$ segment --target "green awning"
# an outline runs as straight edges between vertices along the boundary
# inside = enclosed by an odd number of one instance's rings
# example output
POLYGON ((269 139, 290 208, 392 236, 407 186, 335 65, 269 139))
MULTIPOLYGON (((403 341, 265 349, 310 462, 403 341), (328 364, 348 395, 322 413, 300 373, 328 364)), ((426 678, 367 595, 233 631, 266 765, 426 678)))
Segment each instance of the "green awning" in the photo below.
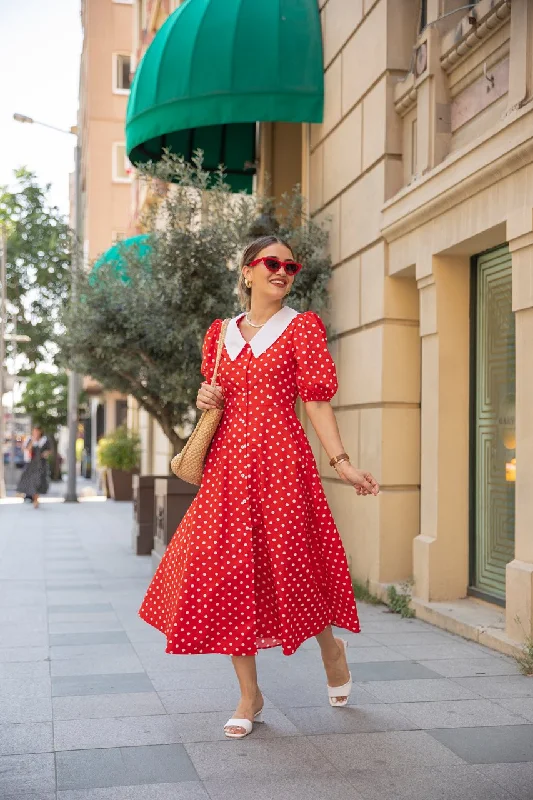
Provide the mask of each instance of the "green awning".
POLYGON ((321 122, 323 115, 323 67, 321 27, 317 0, 187 0, 165 22, 147 50, 136 72, 131 89, 126 118, 126 147, 129 159, 135 164, 159 160, 166 147, 189 160, 196 149, 204 150, 204 167, 214 171, 222 162, 234 191, 250 191, 255 159, 255 124, 259 121, 302 122, 321 122))
POLYGON ((128 251, 138 251, 134 254, 141 259, 145 259, 150 253, 152 246, 150 242, 150 234, 142 234, 119 241, 102 254, 94 263, 89 276, 89 284, 95 285, 100 270, 105 267, 111 266, 117 276, 124 284, 128 284, 130 280, 127 271, 127 265, 126 256, 128 251))

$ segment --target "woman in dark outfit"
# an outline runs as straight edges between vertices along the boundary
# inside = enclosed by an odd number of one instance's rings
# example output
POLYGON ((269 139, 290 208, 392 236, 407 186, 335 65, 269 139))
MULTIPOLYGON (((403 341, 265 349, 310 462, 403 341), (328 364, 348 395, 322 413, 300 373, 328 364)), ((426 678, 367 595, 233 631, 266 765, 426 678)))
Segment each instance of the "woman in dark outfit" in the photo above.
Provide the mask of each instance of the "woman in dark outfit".
POLYGON ((31 499, 35 508, 39 507, 39 495, 47 493, 49 484, 48 475, 48 464, 47 459, 50 452, 50 446, 48 438, 44 435, 41 427, 34 426, 31 437, 28 437, 24 445, 25 458, 29 460, 23 472, 17 487, 17 493, 31 499))

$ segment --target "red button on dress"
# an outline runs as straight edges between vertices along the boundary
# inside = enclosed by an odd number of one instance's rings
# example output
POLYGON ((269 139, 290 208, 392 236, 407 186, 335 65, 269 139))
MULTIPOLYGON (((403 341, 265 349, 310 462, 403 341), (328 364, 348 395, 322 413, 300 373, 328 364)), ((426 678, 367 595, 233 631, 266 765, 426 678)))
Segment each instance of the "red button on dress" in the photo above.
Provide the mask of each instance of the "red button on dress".
MULTIPOLYGON (((308 439, 294 411, 298 393, 303 401, 329 401, 337 391, 336 368, 328 350, 324 325, 314 312, 297 313, 284 307, 246 344, 237 326, 242 316, 230 323, 217 378, 225 396, 224 414, 207 457, 201 487, 168 546, 139 609, 139 616, 167 636, 166 653, 197 654, 255 655, 259 649, 281 645, 284 655, 291 655, 305 641, 331 624, 359 633, 360 626, 345 552, 331 513, 308 439)), ((210 327, 204 340, 202 373, 207 381, 211 381, 222 320, 216 320, 210 327)))

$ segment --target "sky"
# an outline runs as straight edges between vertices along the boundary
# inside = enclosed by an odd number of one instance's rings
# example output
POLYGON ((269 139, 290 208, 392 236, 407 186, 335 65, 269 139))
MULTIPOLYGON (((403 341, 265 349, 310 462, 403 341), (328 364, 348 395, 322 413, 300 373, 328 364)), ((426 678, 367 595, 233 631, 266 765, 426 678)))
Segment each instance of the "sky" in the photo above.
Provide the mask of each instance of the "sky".
POLYGON ((80 14, 80 0, 0 0, 0 185, 12 184, 14 169, 24 166, 36 173, 39 183, 52 183, 50 199, 65 215, 69 212, 69 173, 74 170, 74 156, 75 138, 37 125, 21 124, 13 120, 13 113, 20 113, 56 127, 69 129, 77 120, 79 64, 82 41, 80 14))

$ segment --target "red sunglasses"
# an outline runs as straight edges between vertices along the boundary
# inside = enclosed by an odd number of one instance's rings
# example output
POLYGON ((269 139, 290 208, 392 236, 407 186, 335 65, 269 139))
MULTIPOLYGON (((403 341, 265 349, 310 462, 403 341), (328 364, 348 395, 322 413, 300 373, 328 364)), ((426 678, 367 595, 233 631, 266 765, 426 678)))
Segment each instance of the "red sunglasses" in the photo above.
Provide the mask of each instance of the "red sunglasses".
POLYGON ((272 273, 277 273, 283 266, 287 275, 292 276, 296 275, 302 268, 303 265, 293 260, 282 261, 278 258, 274 256, 266 256, 254 260, 247 266, 253 267, 261 263, 272 273))

